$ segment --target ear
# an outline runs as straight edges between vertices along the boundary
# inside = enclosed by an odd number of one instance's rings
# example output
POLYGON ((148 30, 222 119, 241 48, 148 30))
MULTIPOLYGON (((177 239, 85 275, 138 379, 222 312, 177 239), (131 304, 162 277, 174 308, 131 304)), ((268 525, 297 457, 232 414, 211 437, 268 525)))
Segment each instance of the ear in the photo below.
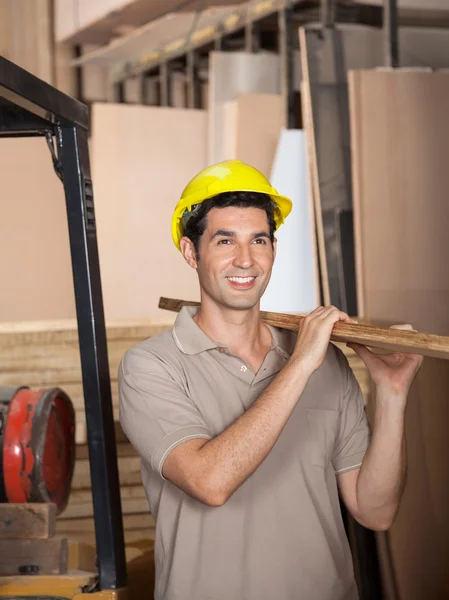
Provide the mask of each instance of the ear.
POLYGON ((180 241, 180 245, 182 254, 185 260, 192 268, 197 269, 197 264, 196 253, 195 248, 193 243, 190 239, 186 237, 182 237, 180 241))
POLYGON ((276 257, 277 247, 277 238, 274 238, 273 243, 273 261, 276 257))

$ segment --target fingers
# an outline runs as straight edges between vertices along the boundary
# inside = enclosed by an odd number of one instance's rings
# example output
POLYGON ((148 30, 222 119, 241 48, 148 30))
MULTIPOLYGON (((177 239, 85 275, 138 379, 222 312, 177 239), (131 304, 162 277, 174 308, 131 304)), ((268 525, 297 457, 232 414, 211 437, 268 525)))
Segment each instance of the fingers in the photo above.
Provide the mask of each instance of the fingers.
POLYGON ((349 323, 353 324, 357 324, 357 321, 353 319, 348 315, 331 304, 330 306, 319 306, 305 318, 309 321, 316 318, 320 318, 322 320, 328 319, 334 322, 340 321, 349 323))

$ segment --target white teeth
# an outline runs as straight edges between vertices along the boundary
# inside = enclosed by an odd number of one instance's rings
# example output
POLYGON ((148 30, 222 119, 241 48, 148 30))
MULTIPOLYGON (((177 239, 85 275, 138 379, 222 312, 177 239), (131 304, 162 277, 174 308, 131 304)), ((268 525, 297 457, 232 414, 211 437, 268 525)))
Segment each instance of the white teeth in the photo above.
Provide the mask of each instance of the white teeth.
POLYGON ((228 277, 229 280, 232 281, 239 283, 246 283, 251 281, 255 279, 255 277, 228 277))

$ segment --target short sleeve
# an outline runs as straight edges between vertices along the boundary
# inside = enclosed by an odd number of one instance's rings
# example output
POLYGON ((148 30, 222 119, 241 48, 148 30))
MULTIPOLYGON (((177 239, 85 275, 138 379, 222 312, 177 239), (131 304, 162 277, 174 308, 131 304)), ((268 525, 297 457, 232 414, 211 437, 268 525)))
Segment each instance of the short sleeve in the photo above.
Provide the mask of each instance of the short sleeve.
POLYGON ((366 414, 363 396, 358 383, 348 363, 347 359, 340 350, 336 348, 337 359, 339 363, 342 376, 343 393, 338 433, 334 450, 332 461, 336 474, 355 469, 361 466, 365 454, 370 440, 370 430, 366 414))
POLYGON ((163 464, 170 451, 183 442, 195 438, 211 439, 211 436, 198 410, 186 393, 179 374, 174 367, 152 353, 136 347, 127 352, 120 365, 118 374, 119 384, 119 409, 121 425, 126 435, 143 460, 162 476, 163 464))

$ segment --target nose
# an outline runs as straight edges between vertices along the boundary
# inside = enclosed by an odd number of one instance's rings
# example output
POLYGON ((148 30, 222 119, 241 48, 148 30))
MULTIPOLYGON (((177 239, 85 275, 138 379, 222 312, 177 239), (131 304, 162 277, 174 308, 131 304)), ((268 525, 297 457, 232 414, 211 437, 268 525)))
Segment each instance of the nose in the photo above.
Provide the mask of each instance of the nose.
POLYGON ((238 244, 236 248, 236 252, 235 254, 233 263, 235 267, 243 269, 247 269, 251 267, 254 263, 251 251, 251 248, 249 244, 238 244))

